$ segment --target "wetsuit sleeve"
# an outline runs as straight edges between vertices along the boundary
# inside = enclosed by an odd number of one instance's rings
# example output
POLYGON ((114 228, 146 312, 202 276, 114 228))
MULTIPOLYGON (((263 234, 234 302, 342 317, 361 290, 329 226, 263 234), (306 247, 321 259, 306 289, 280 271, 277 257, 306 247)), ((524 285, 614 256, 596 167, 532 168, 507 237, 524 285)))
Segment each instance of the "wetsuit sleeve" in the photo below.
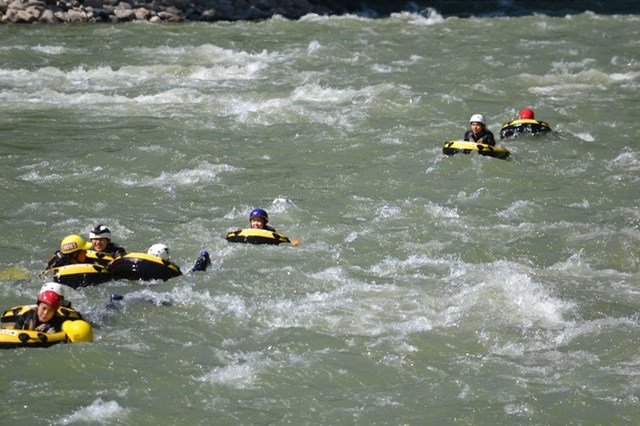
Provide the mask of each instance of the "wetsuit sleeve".
POLYGON ((464 135, 463 140, 466 141, 472 141, 472 134, 471 130, 468 130, 464 135))
POLYGON ((14 327, 16 329, 25 330, 29 330, 31 325, 32 320, 36 311, 34 310, 30 310, 19 316, 16 320, 14 327))
POLYGON ((107 247, 107 251, 114 257, 121 256, 126 254, 126 252, 125 248, 121 247, 118 245, 114 243, 110 242, 107 247))
POLYGON ((69 257, 61 252, 60 251, 56 251, 56 252, 48 261, 46 269, 50 269, 61 266, 67 265, 69 262, 69 257))
POLYGON ((483 136, 484 142, 485 144, 493 146, 496 144, 494 136, 492 132, 488 131, 487 130, 485 136, 483 136))

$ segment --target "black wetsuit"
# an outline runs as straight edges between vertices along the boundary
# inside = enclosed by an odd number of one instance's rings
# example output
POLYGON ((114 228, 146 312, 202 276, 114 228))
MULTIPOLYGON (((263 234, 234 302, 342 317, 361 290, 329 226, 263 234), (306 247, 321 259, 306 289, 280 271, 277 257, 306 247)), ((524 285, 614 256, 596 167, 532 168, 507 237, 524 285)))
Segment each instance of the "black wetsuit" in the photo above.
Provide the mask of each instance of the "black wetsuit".
POLYGON ((58 250, 54 254, 48 261, 46 269, 50 269, 71 264, 78 263, 78 261, 74 259, 73 253, 68 254, 64 254, 58 250))
POLYGON ((494 146, 496 142, 495 141, 493 133, 490 131, 485 129, 479 136, 475 136, 471 130, 469 130, 465 133, 464 138, 465 141, 470 141, 484 144, 494 146))
POLYGON ((103 252, 115 258, 115 257, 126 254, 126 250, 118 245, 110 241, 107 245, 107 246, 103 252))
POLYGON ((104 250, 100 252, 97 252, 93 250, 89 250, 87 254, 87 263, 96 263, 106 267, 111 261, 117 257, 126 255, 126 250, 116 244, 109 242, 104 250))

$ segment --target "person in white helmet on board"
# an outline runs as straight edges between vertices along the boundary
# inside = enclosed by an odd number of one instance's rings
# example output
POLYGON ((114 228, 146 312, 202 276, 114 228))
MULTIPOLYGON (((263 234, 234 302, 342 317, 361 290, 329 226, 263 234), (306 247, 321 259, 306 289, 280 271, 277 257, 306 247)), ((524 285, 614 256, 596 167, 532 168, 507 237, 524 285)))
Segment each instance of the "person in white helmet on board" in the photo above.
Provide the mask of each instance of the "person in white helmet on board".
MULTIPOLYGON (((170 260, 169 251, 169 247, 162 243, 156 243, 149 247, 147 254, 161 259, 165 262, 171 263, 179 270, 180 270, 179 266, 174 264, 170 260)), ((208 251, 203 249, 200 254, 194 265, 188 272, 202 271, 206 271, 207 267, 211 265, 210 255, 209 255, 208 251)))
POLYGON ((126 249, 111 241, 111 233, 108 227, 102 224, 99 224, 90 230, 89 238, 92 244, 92 251, 105 254, 114 257, 126 254, 126 249))
POLYGON ((484 116, 481 114, 473 114, 470 119, 470 129, 466 132, 464 136, 464 140, 488 145, 495 146, 495 140, 494 136, 492 132, 486 129, 486 122, 484 116))
POLYGON ((157 257, 165 261, 170 261, 169 251, 169 247, 167 245, 160 243, 156 243, 149 247, 147 254, 152 256, 157 257))

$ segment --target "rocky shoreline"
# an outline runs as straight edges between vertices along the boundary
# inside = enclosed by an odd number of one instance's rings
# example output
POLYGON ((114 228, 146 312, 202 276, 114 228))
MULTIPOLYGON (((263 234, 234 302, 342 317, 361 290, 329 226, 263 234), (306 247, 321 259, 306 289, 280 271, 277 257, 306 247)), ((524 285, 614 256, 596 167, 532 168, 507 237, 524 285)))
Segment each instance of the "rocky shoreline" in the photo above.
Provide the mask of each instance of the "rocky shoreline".
POLYGON ((196 21, 226 21, 267 19, 277 14, 290 19, 297 19, 311 12, 322 15, 349 13, 348 7, 340 7, 339 2, 312 3, 307 0, 279 0, 275 1, 263 0, 147 0, 0 0, 0 23, 115 23, 134 21, 167 22, 196 21))
POLYGON ((0 23, 117 23, 133 21, 165 22, 263 20, 279 15, 288 19, 298 19, 307 14, 330 15, 355 14, 370 17, 386 16, 391 13, 403 11, 420 12, 432 8, 444 15, 468 16, 473 15, 518 15, 534 13, 563 14, 578 13, 589 10, 599 13, 638 13, 640 2, 626 0, 604 4, 599 1, 536 1, 526 4, 526 8, 496 0, 435 0, 431 1, 347 0, 0 0, 0 23), (574 8, 580 3, 579 9, 574 8))
POLYGON ((116 23, 134 21, 167 22, 200 21, 263 20, 278 14, 291 19, 297 19, 309 13, 325 14, 334 14, 347 13, 347 9, 326 7, 321 4, 313 4, 306 0, 279 0, 275 1, 261 0, 145 0, 0 0, 0 23, 116 23))

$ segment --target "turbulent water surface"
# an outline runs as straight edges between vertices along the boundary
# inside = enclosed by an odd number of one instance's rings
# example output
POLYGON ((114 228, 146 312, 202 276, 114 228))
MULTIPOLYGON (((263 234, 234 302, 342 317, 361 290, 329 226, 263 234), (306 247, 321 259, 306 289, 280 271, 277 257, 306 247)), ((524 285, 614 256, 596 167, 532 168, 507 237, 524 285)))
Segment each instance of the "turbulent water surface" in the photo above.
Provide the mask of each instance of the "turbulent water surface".
POLYGON ((155 241, 169 244, 173 260, 187 271, 202 247, 211 251, 211 269, 162 282, 115 281, 66 293, 94 327, 95 343, 2 351, 2 424, 637 424, 640 420, 640 272, 640 128, 638 124, 640 93, 640 16, 600 15, 587 12, 579 15, 446 19, 438 15, 401 14, 378 20, 349 17, 306 17, 302 20, 178 25, 0 26, 0 214, 0 308, 32 302, 44 280, 38 276, 64 236, 106 223, 115 240, 130 251, 143 251, 155 241), (530 107, 555 130, 550 136, 498 142, 512 151, 508 161, 470 154, 444 157, 443 142, 462 137, 472 113, 484 113, 494 134, 523 107, 530 107), (265 207, 278 231, 301 241, 300 246, 253 246, 226 243, 225 231, 246 226, 252 208, 265 207), (111 292, 126 296, 120 303, 108 304, 111 292))

